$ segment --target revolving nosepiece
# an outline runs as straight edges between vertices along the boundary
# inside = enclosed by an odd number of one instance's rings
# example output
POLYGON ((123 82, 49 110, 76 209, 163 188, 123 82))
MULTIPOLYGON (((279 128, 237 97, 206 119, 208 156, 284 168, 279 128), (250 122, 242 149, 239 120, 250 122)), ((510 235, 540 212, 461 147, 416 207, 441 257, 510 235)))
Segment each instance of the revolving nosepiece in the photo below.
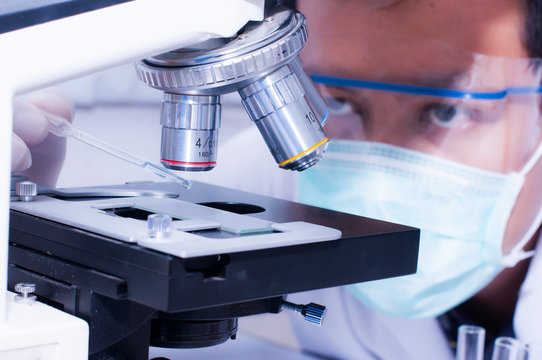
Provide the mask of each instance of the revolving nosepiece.
POLYGON ((298 56, 308 37, 305 18, 302 14, 288 9, 277 7, 265 21, 248 23, 236 37, 222 41, 207 41, 194 48, 177 50, 152 57, 136 63, 136 70, 141 80, 151 87, 164 91, 161 115, 162 132, 161 161, 164 166, 176 170, 203 171, 212 169, 216 164, 218 130, 220 126, 220 95, 237 91, 247 112, 258 128, 275 160, 282 169, 302 171, 319 161, 325 151, 328 140, 322 128, 327 115, 327 106, 304 71, 298 56))

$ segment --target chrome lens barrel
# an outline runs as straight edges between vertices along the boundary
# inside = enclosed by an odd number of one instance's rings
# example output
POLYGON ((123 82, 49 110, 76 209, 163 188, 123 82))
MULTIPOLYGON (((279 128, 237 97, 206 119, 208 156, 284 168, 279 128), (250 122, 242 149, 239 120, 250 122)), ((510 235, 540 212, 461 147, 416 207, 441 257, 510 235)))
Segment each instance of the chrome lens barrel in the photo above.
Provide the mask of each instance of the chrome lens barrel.
POLYGON ((211 170, 216 164, 218 133, 220 125, 220 96, 196 95, 187 95, 164 93, 161 111, 162 138, 161 147, 161 161, 164 166, 171 169, 189 171, 204 171, 211 170))
POLYGON ((222 41, 205 42, 196 48, 175 50, 140 61, 135 64, 137 74, 147 85, 165 92, 162 108, 162 162, 167 168, 196 171, 208 170, 215 166, 218 129, 220 121, 219 95, 238 91, 249 115, 256 124, 280 168, 295 170, 302 170, 313 165, 322 157, 327 145, 327 139, 322 129, 327 115, 327 106, 303 70, 298 55, 305 43, 308 35, 305 18, 302 14, 285 8, 277 7, 265 21, 249 23, 236 37, 222 41))
POLYGON ((300 171, 313 165, 320 160, 327 146, 328 139, 325 135, 321 125, 324 121, 327 114, 326 105, 316 91, 308 79, 302 79, 305 75, 297 61, 290 63, 256 82, 240 90, 242 102, 250 117, 256 124, 275 160, 281 168, 300 171))

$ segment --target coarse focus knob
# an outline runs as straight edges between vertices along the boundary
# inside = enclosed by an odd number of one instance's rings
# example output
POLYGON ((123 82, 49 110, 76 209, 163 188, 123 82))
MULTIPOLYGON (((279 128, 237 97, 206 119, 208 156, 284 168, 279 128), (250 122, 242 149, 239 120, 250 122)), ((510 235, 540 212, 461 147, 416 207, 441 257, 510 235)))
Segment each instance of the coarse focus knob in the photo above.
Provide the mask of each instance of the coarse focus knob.
POLYGON ((20 201, 26 201, 24 202, 32 201, 35 199, 34 198, 37 194, 37 184, 29 181, 23 181, 16 184, 16 195, 18 195, 20 201))
POLYGON ((23 303, 28 305, 32 305, 35 301, 36 300, 36 296, 31 294, 36 291, 36 285, 32 283, 17 283, 14 288, 16 292, 20 293, 14 297, 14 301, 18 303, 23 303))
POLYGON ((148 233, 150 237, 155 238, 161 238, 168 237, 171 232, 171 228, 172 220, 171 216, 164 214, 153 214, 148 216, 147 221, 148 219, 148 233))
POLYGON ((326 307, 322 305, 314 303, 310 303, 305 305, 300 305, 291 303, 287 301, 283 300, 282 303, 282 309, 293 311, 299 313, 307 321, 318 326, 321 326, 326 312, 326 307))

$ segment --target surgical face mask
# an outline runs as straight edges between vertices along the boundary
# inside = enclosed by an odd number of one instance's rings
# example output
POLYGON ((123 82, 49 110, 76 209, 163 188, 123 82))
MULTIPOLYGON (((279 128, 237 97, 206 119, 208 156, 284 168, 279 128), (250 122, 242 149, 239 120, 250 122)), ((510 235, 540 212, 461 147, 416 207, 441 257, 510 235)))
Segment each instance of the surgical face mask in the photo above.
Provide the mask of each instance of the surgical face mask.
MULTIPOLYGON (((510 254, 502 254, 503 239, 510 215, 528 172, 540 157, 542 133, 540 111, 542 59, 494 57, 457 49, 441 42, 397 35, 362 33, 339 34, 332 28, 319 28, 305 51, 304 64, 325 97, 329 97, 330 115, 324 130, 332 141, 321 163, 300 176, 299 201, 314 205, 421 228, 418 270, 415 275, 350 286, 352 293, 369 306, 389 314, 417 318, 437 315, 466 300, 484 287, 503 269, 531 255, 522 250, 540 224, 542 214, 529 214, 536 217, 510 254)), ((539 194, 530 194, 535 202, 542 202, 539 194)))
POLYGON ((423 318, 438 315, 465 301, 484 287, 505 267, 512 266, 533 254, 522 250, 535 231, 541 219, 539 213, 535 222, 509 254, 503 254, 501 249, 507 222, 526 175, 541 156, 542 147, 538 148, 522 169, 518 172, 502 173, 483 170, 423 153, 381 143, 339 140, 331 142, 324 158, 319 165, 300 174, 298 200, 308 204, 420 228, 421 232, 417 274, 348 286, 349 290, 367 306, 390 315, 414 318, 423 318))

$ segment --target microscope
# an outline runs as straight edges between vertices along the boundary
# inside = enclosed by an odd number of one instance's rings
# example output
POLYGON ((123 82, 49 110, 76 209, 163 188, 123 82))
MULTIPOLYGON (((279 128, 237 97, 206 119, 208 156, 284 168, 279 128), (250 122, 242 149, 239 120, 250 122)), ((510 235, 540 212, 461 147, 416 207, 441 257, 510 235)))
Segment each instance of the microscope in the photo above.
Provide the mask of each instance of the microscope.
POLYGON ((0 85, 0 115, 3 119, 0 186, 11 187, 0 196, 0 284, 5 289, 0 297, 0 359, 148 359, 148 347, 193 348, 217 345, 236 337, 240 317, 293 309, 309 322, 320 326, 326 307, 316 304, 293 304, 287 301, 288 294, 410 274, 416 272, 420 230, 194 181, 190 191, 170 182, 130 182, 120 185, 40 191, 38 185, 8 177, 13 96, 126 63, 135 63, 135 76, 164 94, 159 115, 162 128, 160 158, 163 166, 172 170, 207 171, 216 166, 222 95, 238 91, 249 118, 254 121, 278 166, 287 171, 301 171, 316 164, 324 154, 328 140, 323 130, 328 108, 306 75, 298 55, 308 38, 305 16, 274 1, 254 0, 47 0, 24 2, 9 0, 0 5, 0 46, 6 54, 0 61, 4 77, 0 85))

